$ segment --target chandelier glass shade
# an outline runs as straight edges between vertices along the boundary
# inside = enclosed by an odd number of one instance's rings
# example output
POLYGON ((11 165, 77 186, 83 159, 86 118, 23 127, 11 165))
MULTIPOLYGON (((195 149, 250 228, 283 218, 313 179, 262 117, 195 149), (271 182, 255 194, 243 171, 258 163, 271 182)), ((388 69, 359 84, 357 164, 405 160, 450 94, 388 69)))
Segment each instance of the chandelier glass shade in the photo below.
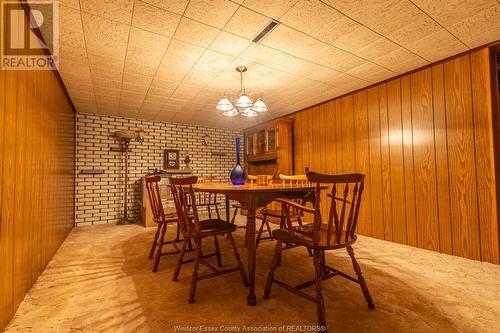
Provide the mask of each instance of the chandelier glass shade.
POLYGON ((259 98, 254 102, 246 93, 243 84, 243 72, 247 71, 247 67, 243 66, 236 67, 236 71, 240 73, 240 91, 239 96, 229 98, 225 96, 221 99, 219 101, 216 106, 216 109, 223 112, 223 115, 230 117, 240 115, 247 117, 255 117, 260 113, 268 111, 267 107, 263 100, 259 98))

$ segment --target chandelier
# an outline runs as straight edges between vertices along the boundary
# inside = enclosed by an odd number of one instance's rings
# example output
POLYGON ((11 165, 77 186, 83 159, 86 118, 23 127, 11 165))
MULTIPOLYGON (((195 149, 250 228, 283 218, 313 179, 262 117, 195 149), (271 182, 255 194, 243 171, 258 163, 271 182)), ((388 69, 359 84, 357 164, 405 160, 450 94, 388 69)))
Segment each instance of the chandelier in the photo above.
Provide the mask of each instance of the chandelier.
POLYGON ((239 96, 231 97, 227 97, 225 96, 217 103, 216 108, 217 110, 222 111, 224 116, 228 116, 230 117, 240 115, 247 117, 255 117, 260 113, 268 111, 266 104, 259 97, 255 102, 250 99, 246 93, 243 84, 243 72, 247 72, 247 68, 243 66, 236 67, 236 71, 240 73, 240 91, 239 96))

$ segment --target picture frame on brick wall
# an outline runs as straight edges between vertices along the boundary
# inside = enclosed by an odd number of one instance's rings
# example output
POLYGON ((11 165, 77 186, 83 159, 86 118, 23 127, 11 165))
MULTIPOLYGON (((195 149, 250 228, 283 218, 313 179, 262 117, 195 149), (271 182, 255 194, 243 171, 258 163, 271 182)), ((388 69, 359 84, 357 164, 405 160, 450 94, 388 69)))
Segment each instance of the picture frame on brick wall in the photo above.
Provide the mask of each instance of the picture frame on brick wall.
POLYGON ((180 169, 180 160, 179 158, 180 154, 179 150, 171 149, 165 149, 164 152, 164 169, 168 170, 169 169, 173 169, 177 170, 180 169))

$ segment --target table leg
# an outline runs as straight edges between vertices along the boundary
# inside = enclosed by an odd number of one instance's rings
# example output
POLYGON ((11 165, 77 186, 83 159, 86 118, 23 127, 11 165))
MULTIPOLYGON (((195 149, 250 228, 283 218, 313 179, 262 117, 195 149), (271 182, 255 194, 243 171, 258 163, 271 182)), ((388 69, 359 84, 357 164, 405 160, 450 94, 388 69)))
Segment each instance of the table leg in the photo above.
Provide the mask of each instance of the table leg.
POLYGON ((255 210, 247 210, 247 223, 246 227, 247 241, 248 266, 249 282, 249 293, 247 297, 247 304, 251 306, 256 305, 256 297, 254 292, 255 278, 256 249, 255 236, 256 227, 255 224, 255 210))
POLYGON ((229 206, 230 208, 229 196, 227 195, 225 195, 225 200, 226 216, 226 221, 229 222, 230 222, 230 213, 229 206))

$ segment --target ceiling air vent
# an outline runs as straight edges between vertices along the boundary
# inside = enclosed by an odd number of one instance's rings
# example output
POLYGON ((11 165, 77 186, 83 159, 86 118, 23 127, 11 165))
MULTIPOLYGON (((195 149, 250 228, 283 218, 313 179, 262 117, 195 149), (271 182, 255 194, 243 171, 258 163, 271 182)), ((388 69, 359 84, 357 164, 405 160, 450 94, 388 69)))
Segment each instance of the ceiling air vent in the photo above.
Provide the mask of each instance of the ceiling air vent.
POLYGON ((271 20, 252 40, 252 42, 257 43, 258 43, 265 37, 274 29, 275 29, 279 22, 274 20, 271 20))

